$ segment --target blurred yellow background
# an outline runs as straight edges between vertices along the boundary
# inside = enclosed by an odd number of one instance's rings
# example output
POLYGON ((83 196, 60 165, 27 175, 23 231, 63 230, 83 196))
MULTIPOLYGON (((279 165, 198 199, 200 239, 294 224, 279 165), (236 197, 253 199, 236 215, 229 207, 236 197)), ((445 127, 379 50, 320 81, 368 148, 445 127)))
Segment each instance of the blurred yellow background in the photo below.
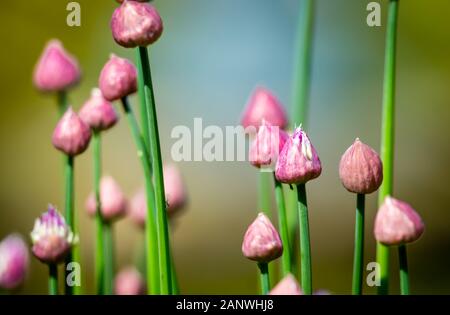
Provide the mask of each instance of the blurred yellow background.
MULTIPOLYGON (((299 0, 155 0, 166 27, 163 36, 150 50, 164 159, 170 162, 171 130, 176 125, 193 126, 193 118, 201 116, 205 125, 235 125, 250 92, 257 83, 272 88, 289 110, 291 105, 293 66, 299 0)), ((33 67, 47 40, 58 37, 78 59, 83 71, 83 81, 70 94, 71 103, 78 110, 97 82, 98 74, 111 52, 134 59, 134 52, 117 46, 110 33, 109 20, 117 3, 112 0, 95 1, 81 0, 81 27, 66 26, 66 4, 71 1, 41 0, 37 1, 5 1, 0 12, 0 37, 3 43, 0 52, 0 238, 17 231, 28 237, 35 218, 52 202, 62 209, 63 194, 61 156, 52 146, 50 139, 57 120, 55 97, 38 93, 30 83, 33 67)), ((382 7, 382 27, 368 27, 366 21, 368 0, 318 0, 316 7, 309 134, 322 159, 323 171, 321 177, 308 185, 312 244, 314 287, 341 294, 350 292, 353 242, 354 197, 341 186, 338 176, 338 164, 341 155, 357 136, 379 150, 385 24, 387 0, 378 1, 382 7)), ((450 2, 446 0, 409 0, 400 2, 398 37, 397 116, 395 166, 395 196, 408 201, 420 212, 427 226, 423 239, 409 247, 412 293, 450 293, 449 169, 450 151, 450 29, 448 17, 450 2)), ((243 233, 256 214, 256 170, 245 162, 184 162, 179 164, 189 191, 189 208, 175 221, 173 248, 182 292, 190 294, 257 293, 256 266, 242 257, 241 246, 243 233)), ((129 196, 142 184, 140 168, 126 122, 122 120, 118 126, 104 135, 104 172, 115 177, 129 196)), ((76 160, 76 206, 81 230, 82 280, 86 293, 93 293, 94 224, 84 211, 84 201, 92 187, 92 164, 90 150, 76 160)), ((118 267, 138 262, 142 246, 142 234, 126 219, 118 222, 116 231, 118 267)), ((46 294, 46 266, 32 258, 32 269, 22 292, 46 294)), ((367 200, 366 262, 376 260, 372 227, 376 206, 376 193, 367 200)), ((396 254, 392 251, 392 292, 398 292, 396 254)))

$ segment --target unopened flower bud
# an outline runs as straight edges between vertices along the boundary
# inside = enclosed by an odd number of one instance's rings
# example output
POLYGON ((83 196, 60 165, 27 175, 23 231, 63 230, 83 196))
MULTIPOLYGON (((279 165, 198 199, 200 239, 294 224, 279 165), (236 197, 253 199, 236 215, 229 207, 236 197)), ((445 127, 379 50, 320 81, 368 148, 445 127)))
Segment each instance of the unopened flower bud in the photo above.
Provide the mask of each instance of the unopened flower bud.
POLYGON ((148 3, 143 3, 135 1, 127 1, 125 0, 113 13, 111 21, 111 28, 114 40, 121 46, 129 48, 140 46, 145 47, 157 41, 161 35, 163 30, 163 24, 159 14, 155 7, 148 3))
POLYGON ((279 155, 276 165, 276 177, 280 182, 290 184, 303 184, 319 176, 322 169, 320 160, 316 151, 305 132, 299 126, 292 136, 288 139, 279 155))
POLYGON ((39 59, 34 71, 33 81, 36 87, 40 90, 46 92, 53 92, 62 91, 67 89, 79 82, 80 78, 80 71, 77 60, 73 56, 66 52, 61 42, 57 40, 50 40, 48 43, 39 59))
MULTIPOLYGON (((117 182, 110 176, 105 176, 101 178, 100 187, 100 196, 101 212, 102 216, 105 221, 112 221, 117 219, 125 215, 127 206, 127 202, 125 196, 117 182)), ((94 193, 91 193, 88 198, 86 202, 86 208, 89 215, 94 216, 96 212, 96 201, 94 193)))
POLYGON ((281 256, 283 251, 283 246, 279 235, 269 219, 265 214, 259 213, 255 220, 248 228, 245 234, 242 246, 242 252, 246 258, 262 263, 267 263, 281 256))
POLYGON ((52 139, 52 143, 55 148, 70 156, 75 156, 84 152, 88 147, 91 137, 91 129, 86 123, 82 121, 78 115, 77 115, 70 106, 58 123, 53 133, 52 139))
POLYGON ((268 89, 261 87, 257 87, 252 93, 241 118, 241 125, 245 128, 252 126, 258 129, 264 120, 269 124, 273 126, 277 126, 283 129, 287 126, 288 122, 285 111, 281 103, 268 89))
POLYGON ((303 293, 301 289, 299 284, 296 279, 292 274, 288 274, 269 292, 269 295, 302 295, 303 293))
POLYGON ((21 236, 17 234, 10 235, 0 242, 0 288, 9 289, 9 290, 17 288, 22 284, 26 276, 29 266, 29 256, 28 247, 21 236))
POLYGON ((418 213, 407 203, 388 196, 385 199, 378 211, 375 219, 374 232, 376 240, 386 245, 400 245, 413 242, 420 238, 424 230, 424 224, 418 213))
POLYGON ((66 224, 65 220, 54 207, 50 205, 47 212, 41 215, 36 221, 32 232, 31 233, 31 237, 33 245, 32 250, 33 254, 41 261, 48 264, 57 264, 63 261, 69 252, 71 248, 77 241, 77 237, 72 232, 70 227, 66 224))
POLYGON ((339 174, 342 184, 348 191, 359 194, 368 194, 377 190, 381 184, 383 179, 383 174, 382 163, 377 153, 370 147, 362 142, 357 138, 353 144, 346 150, 341 159, 339 167, 339 174))
POLYGON ((165 195, 167 206, 167 211, 169 216, 173 215, 181 209, 183 208, 187 201, 187 196, 185 186, 180 172, 178 168, 173 164, 166 164, 163 168, 165 195))
POLYGON ((119 272, 115 278, 114 289, 116 295, 143 295, 145 292, 145 284, 143 278, 137 269, 133 267, 126 267, 119 272))
POLYGON ((112 104, 107 100, 103 96, 99 88, 94 88, 91 92, 91 96, 84 104, 79 113, 80 118, 94 130, 101 131, 106 130, 110 128, 116 124, 118 120, 118 116, 112 104))
POLYGON ((110 58, 103 68, 100 75, 99 82, 99 87, 105 99, 111 101, 118 100, 131 94, 137 91, 137 69, 129 60, 118 57, 112 53, 110 58))

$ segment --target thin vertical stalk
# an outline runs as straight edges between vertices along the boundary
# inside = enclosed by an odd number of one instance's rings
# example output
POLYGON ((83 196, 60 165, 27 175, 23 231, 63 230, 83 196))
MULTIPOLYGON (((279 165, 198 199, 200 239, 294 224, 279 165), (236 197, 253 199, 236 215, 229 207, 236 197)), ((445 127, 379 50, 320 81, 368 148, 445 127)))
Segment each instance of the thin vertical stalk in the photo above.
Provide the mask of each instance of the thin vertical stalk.
POLYGON ((364 254, 364 233, 365 211, 365 194, 357 194, 356 211, 355 235, 354 254, 353 271, 352 294, 355 295, 360 295, 362 294, 364 254))
POLYGON ((270 287, 270 281, 268 265, 267 263, 258 263, 258 265, 260 272, 261 292, 262 295, 266 295, 269 293, 270 287))
POLYGON ((284 276, 292 272, 291 261, 291 255, 290 251, 291 251, 289 240, 289 236, 288 229, 286 211, 285 202, 282 185, 275 177, 275 174, 273 174, 274 177, 276 201, 278 210, 279 226, 282 241, 283 245, 282 264, 282 268, 284 276))
POLYGON ((172 292, 171 288, 172 284, 171 277, 170 248, 166 207, 162 163, 157 117, 151 73, 148 52, 145 47, 139 47, 140 58, 142 63, 144 87, 144 93, 146 101, 147 111, 149 123, 150 145, 150 152, 153 169, 153 173, 155 197, 158 237, 159 262, 160 284, 161 294, 169 294, 172 292))
MULTIPOLYGON (((145 145, 150 157, 150 136, 149 121, 149 117, 146 102, 144 83, 144 73, 142 61, 140 57, 141 55, 139 46, 136 50, 136 61, 138 72, 138 92, 140 107, 141 125, 142 131, 142 135, 145 145)), ((149 161, 151 169, 151 161, 149 161)))
MULTIPOLYGON (((395 102, 396 48, 397 27, 398 7, 398 0, 390 0, 389 4, 388 13, 385 56, 383 96, 382 130, 381 137, 381 157, 383 164, 383 182, 379 191, 379 205, 382 204, 386 196, 391 195, 393 191, 393 175, 394 153, 394 145, 395 135, 394 131, 395 119, 395 102)), ((388 294, 389 290, 389 248, 381 243, 377 243, 377 261, 380 266, 380 280, 381 284, 378 290, 378 294, 388 294)))
POLYGON ((126 97, 122 99, 122 104, 123 110, 127 118, 136 147, 138 156, 140 160, 144 172, 145 188, 147 203, 147 212, 145 228, 146 263, 147 288, 149 294, 160 294, 159 268, 159 261, 157 247, 158 249, 158 241, 156 227, 154 207, 155 203, 155 197, 153 188, 151 171, 149 162, 149 156, 139 129, 137 121, 126 97))
POLYGON ((409 295, 410 290, 409 281, 409 276, 407 258, 407 254, 406 245, 400 245, 398 248, 399 259, 400 271, 400 290, 402 295, 409 295))
POLYGON ((270 172, 261 171, 259 172, 258 185, 259 211, 261 211, 269 218, 271 218, 271 186, 270 179, 271 181, 271 176, 270 172))
POLYGON ((106 222, 103 226, 104 240, 105 267, 104 280, 105 278, 104 287, 104 293, 107 295, 113 295, 113 282, 115 269, 114 248, 113 225, 114 224, 110 222, 106 222))
POLYGON ((105 263, 104 254, 104 244, 103 237, 104 239, 103 226, 104 224, 101 211, 100 186, 101 174, 101 137, 100 132, 94 130, 93 137, 93 149, 94 171, 94 188, 96 204, 96 212, 95 216, 96 228, 96 252, 95 261, 96 289, 98 295, 104 294, 104 267, 105 263))
POLYGON ((301 282, 303 291, 305 295, 312 295, 312 277, 311 256, 308 215, 307 199, 306 192, 305 184, 297 184, 298 204, 299 217, 300 237, 300 248, 301 270, 301 282))
POLYGON ((49 280, 48 285, 49 295, 58 295, 58 274, 57 265, 55 264, 49 264, 49 280))
POLYGON ((68 107, 68 101, 67 92, 64 90, 57 92, 57 96, 58 110, 60 116, 63 116, 66 111, 68 107))
MULTIPOLYGON (((74 204, 74 157, 72 156, 66 155, 65 166, 65 203, 65 218, 67 223, 70 227, 73 233, 77 235, 74 222, 74 210, 73 212, 74 204)), ((74 261, 76 257, 75 252, 75 247, 79 245, 74 245, 71 249, 66 259, 66 279, 71 271, 67 269, 67 265, 74 261)), ((66 295, 70 295, 74 293, 72 287, 67 284, 67 281, 65 281, 65 291, 66 295)))
POLYGON ((177 275, 176 268, 173 257, 173 253, 171 253, 171 258, 170 256, 171 262, 171 276, 172 286, 172 290, 171 294, 174 295, 178 295, 179 293, 179 286, 178 279, 177 275))

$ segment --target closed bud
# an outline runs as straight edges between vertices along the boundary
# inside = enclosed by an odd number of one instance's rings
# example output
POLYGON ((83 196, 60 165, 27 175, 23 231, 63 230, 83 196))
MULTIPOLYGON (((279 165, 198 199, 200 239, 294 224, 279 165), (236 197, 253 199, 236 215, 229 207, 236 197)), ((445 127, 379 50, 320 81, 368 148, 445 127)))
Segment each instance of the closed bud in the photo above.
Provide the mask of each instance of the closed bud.
POLYGON ((178 168, 173 164, 166 164, 163 168, 164 183, 165 195, 167 206, 167 212, 170 217, 183 208, 187 201, 187 195, 185 187, 182 176, 178 168))
POLYGON ((294 132, 294 134, 288 139, 279 155, 276 165, 276 177, 280 182, 290 184, 303 184, 319 176, 322 169, 320 160, 316 151, 305 132, 299 126, 294 132))
POLYGON ((137 91, 137 69, 129 60, 118 57, 112 53, 110 58, 103 68, 100 75, 99 82, 99 87, 105 100, 113 101, 118 100, 131 94, 137 91))
POLYGON ((163 30, 163 24, 160 16, 157 10, 150 3, 143 3, 136 1, 129 1, 125 0, 114 12, 111 21, 111 29, 114 40, 120 45, 124 47, 131 48, 139 46, 145 47, 157 41, 161 35, 163 30))
POLYGON ((114 289, 116 295, 143 295, 145 292, 145 284, 143 278, 137 269, 133 267, 126 267, 119 272, 115 278, 114 289))
POLYGON ((28 247, 21 236, 17 234, 10 235, 0 242, 0 288, 12 290, 18 288, 23 282, 26 276, 29 266, 29 256, 28 247))
POLYGON ((64 218, 58 212, 54 207, 50 205, 47 212, 41 215, 35 222, 34 227, 31 233, 31 237, 33 245, 32 250, 33 254, 42 262, 48 264, 57 264, 63 262, 72 247, 77 241, 77 237, 72 232, 70 226, 67 225, 64 218))
POLYGON ((407 203, 388 196, 385 199, 378 211, 375 219, 374 232, 376 240, 386 245, 400 245, 413 242, 420 238, 424 230, 424 224, 418 213, 407 203))
POLYGON ((245 128, 250 127, 259 128, 264 119, 269 124, 273 126, 277 126, 283 129, 287 126, 288 122, 285 111, 281 103, 268 89, 261 87, 257 87, 253 92, 248 102, 241 118, 241 125, 245 128))
POLYGON ((268 124, 264 119, 259 129, 257 134, 250 148, 249 156, 250 162, 254 166, 260 168, 265 166, 269 166, 275 163, 278 157, 279 152, 282 150, 286 141, 289 137, 289 135, 277 126, 273 126, 268 124))
POLYGON ((283 251, 283 246, 279 235, 275 228, 267 216, 260 212, 255 220, 248 228, 244 236, 242 247, 242 251, 244 256, 251 260, 263 263, 267 263, 281 256, 283 251))
POLYGON ((302 295, 303 293, 301 289, 299 284, 296 279, 292 274, 288 274, 269 292, 269 295, 302 295))
POLYGON ((55 148, 70 156, 75 156, 84 152, 88 147, 91 137, 91 130, 89 126, 81 120, 79 117, 70 106, 58 123, 53 133, 52 139, 52 143, 55 148))
MULTIPOLYGON (((126 198, 117 182, 110 176, 105 176, 101 178, 100 187, 100 198, 101 212, 102 216, 105 221, 112 221, 118 219, 126 214, 127 204, 126 198)), ((88 198, 86 202, 86 208, 89 215, 94 216, 96 212, 96 201, 95 196, 92 192, 88 198)))
POLYGON ((369 194, 377 190, 381 184, 383 179, 383 172, 382 163, 377 153, 370 147, 362 142, 357 138, 353 144, 346 150, 341 159, 339 167, 339 174, 342 184, 348 191, 359 194, 369 194))
POLYGON ((103 96, 99 88, 94 88, 91 93, 90 98, 84 103, 83 107, 79 110, 79 115, 82 120, 94 130, 99 131, 107 130, 116 124, 118 120, 118 116, 112 104, 107 100, 103 96))
POLYGON ((40 90, 46 92, 56 92, 66 90, 79 82, 80 78, 80 71, 77 60, 72 56, 66 52, 61 42, 57 40, 51 40, 46 46, 35 67, 33 78, 35 86, 40 90))

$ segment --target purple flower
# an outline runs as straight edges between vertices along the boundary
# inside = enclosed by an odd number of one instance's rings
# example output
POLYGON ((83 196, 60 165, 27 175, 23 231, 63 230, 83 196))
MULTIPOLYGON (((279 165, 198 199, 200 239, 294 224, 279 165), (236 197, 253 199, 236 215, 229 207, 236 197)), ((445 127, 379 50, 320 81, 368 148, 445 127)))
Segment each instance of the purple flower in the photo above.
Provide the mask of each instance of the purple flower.
POLYGON ((111 29, 114 40, 121 46, 129 48, 140 46, 145 47, 157 41, 161 35, 163 30, 163 24, 160 16, 158 12, 151 4, 125 0, 113 13, 111 21, 111 29))
POLYGON ((245 234, 242 246, 242 254, 249 259, 254 261, 267 263, 281 256, 283 251, 283 246, 279 235, 275 228, 268 217, 260 212, 255 220, 248 228, 245 234))
POLYGON ((56 92, 65 90, 79 82, 81 75, 77 60, 73 56, 66 52, 61 42, 57 40, 50 40, 47 44, 35 67, 33 78, 35 86, 40 90, 46 92, 56 92))
POLYGON ((75 156, 84 152, 88 147, 91 137, 91 130, 89 126, 81 120, 79 117, 70 106, 58 123, 54 131, 52 138, 52 143, 55 148, 70 156, 75 156))
POLYGON ((113 54, 111 54, 110 58, 103 68, 100 75, 99 82, 99 87, 105 99, 111 101, 118 100, 131 94, 137 91, 137 71, 135 66, 131 62, 124 58, 120 58, 113 54))
POLYGON ((276 177, 281 183, 296 184, 303 184, 319 176, 322 169, 320 160, 316 151, 305 132, 299 126, 292 136, 288 139, 279 155, 276 165, 276 177))
POLYGON ((84 103, 83 107, 79 110, 79 115, 82 120, 93 129, 99 131, 107 130, 116 124, 118 120, 118 116, 112 104, 107 100, 103 97, 102 93, 99 88, 94 88, 91 93, 90 98, 84 103))
POLYGON ((70 228, 66 223, 65 220, 53 206, 49 204, 48 211, 42 214, 35 222, 33 230, 31 233, 31 237, 33 245, 32 250, 33 254, 41 261, 48 264, 56 264, 62 262, 69 252, 71 248, 77 241, 77 237, 72 232, 70 228))
POLYGON ((28 247, 21 236, 17 234, 11 234, 0 243, 0 288, 9 289, 14 289, 20 286, 23 282, 26 276, 29 266, 29 256, 28 247))

